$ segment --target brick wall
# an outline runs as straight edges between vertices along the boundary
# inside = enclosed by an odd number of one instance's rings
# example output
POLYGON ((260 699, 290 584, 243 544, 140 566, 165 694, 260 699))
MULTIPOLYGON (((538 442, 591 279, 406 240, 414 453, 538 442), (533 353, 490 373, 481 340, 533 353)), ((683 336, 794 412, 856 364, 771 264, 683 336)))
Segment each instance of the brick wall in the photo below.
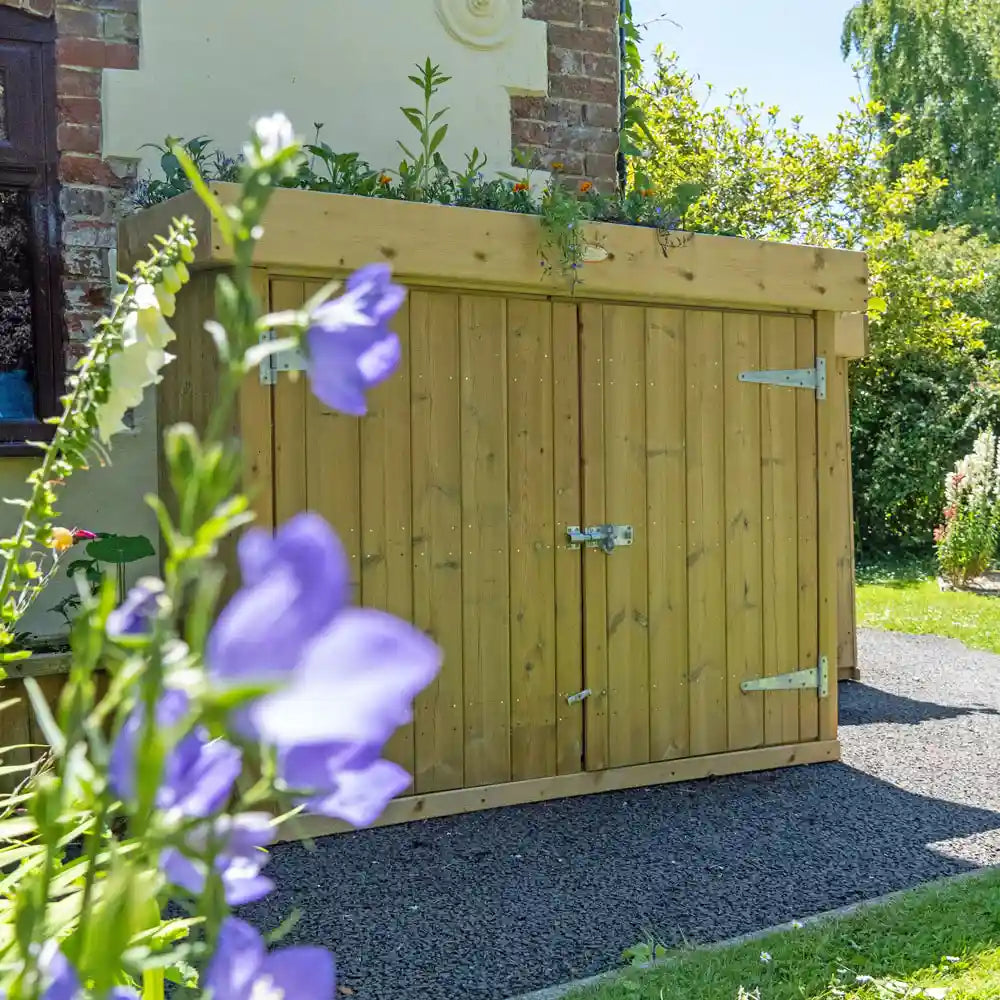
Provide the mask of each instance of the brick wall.
POLYGON ((564 175, 572 182, 588 180, 607 190, 616 185, 620 90, 619 38, 618 27, 619 0, 524 0, 524 16, 548 22, 549 93, 547 97, 514 97, 511 101, 513 147, 534 155, 546 168, 554 162, 562 162, 564 175))
POLYGON ((137 68, 139 55, 138 0, 0 0, 0 4, 22 9, 41 17, 55 17, 57 38, 57 146, 59 154, 63 304, 68 361, 79 357, 94 322, 105 313, 109 304, 108 253, 115 244, 115 213, 133 166, 102 159, 102 115, 101 104, 103 68, 137 68))

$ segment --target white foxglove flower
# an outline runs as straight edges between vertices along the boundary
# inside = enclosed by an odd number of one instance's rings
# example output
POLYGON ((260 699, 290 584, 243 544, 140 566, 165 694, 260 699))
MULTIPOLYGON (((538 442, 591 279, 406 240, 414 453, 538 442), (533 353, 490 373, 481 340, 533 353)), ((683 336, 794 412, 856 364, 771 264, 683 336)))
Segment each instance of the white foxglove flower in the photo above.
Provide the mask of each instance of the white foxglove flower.
POLYGON ((250 145, 244 146, 244 154, 251 162, 259 156, 262 160, 267 161, 274 159, 280 152, 294 144, 296 140, 293 127, 289 119, 282 112, 258 119, 253 126, 254 135, 259 145, 259 153, 250 145))
POLYGON ((135 289, 133 310, 127 314, 122 323, 122 348, 109 359, 110 388, 108 397, 96 415, 99 436, 107 443, 113 435, 124 430, 123 418, 129 410, 141 404, 145 389, 162 381, 161 370, 173 358, 164 349, 177 336, 164 317, 164 312, 174 309, 174 294, 163 284, 154 285, 140 280, 135 289))

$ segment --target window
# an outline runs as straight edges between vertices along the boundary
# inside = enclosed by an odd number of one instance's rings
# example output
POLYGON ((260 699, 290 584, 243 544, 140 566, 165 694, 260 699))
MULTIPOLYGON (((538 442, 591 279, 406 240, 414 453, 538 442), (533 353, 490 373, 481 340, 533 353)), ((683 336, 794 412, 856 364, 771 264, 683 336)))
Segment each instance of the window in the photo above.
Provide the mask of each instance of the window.
POLYGON ((62 386, 62 338, 60 324, 58 269, 58 218, 56 188, 54 23, 0 6, 0 454, 27 454, 25 441, 45 439, 51 430, 40 420, 56 413, 62 386))

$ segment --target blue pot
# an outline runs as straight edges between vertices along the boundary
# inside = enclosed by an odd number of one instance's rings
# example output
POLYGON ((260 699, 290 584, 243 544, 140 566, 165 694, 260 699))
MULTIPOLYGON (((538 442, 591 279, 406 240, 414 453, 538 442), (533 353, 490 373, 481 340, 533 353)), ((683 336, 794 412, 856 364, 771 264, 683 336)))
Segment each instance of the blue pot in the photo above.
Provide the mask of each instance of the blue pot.
POLYGON ((10 421, 19 420, 34 420, 34 404, 32 388, 28 379, 26 371, 22 370, 0 372, 0 420, 10 421))

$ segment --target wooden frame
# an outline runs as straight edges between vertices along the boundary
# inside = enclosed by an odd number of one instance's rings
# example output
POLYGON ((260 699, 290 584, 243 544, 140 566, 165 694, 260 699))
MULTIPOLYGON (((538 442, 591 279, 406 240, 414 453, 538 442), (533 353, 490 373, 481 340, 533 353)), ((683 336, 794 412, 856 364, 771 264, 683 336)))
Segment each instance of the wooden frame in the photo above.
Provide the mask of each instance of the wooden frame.
MULTIPOLYGON (((386 261, 409 286, 440 286, 445 275, 448 288, 566 296, 567 280, 558 274, 545 274, 539 264, 539 219, 517 214, 282 189, 274 193, 254 262, 276 274, 341 274, 376 261, 386 261)), ((584 265, 584 278, 574 291, 575 299, 699 304, 808 313, 816 310, 855 313, 867 307, 867 258, 859 253, 698 234, 661 234, 651 228, 606 224, 586 226, 587 241, 607 254, 604 260, 584 265)), ((227 266, 232 256, 219 237, 217 225, 195 194, 189 193, 125 221, 120 229, 119 261, 125 268, 144 255, 150 234, 165 230, 171 219, 185 214, 195 220, 200 239, 195 266, 227 266)), ((224 203, 234 200, 238 187, 217 183, 210 187, 224 203)))
POLYGON ((35 404, 39 420, 0 422, 0 455, 29 455, 37 452, 24 442, 49 440, 53 429, 43 419, 57 414, 63 383, 63 340, 59 254, 59 230, 55 104, 55 19, 40 20, 18 10, 0 6, 0 45, 5 41, 25 45, 23 56, 38 84, 39 92, 8 104, 8 126, 13 138, 8 142, 0 142, 0 185, 26 189, 31 197, 34 349, 33 353, 35 404))
MULTIPOLYGON (((548 663, 560 706, 571 692, 604 686, 573 718, 561 707, 540 715, 510 705, 506 727, 491 728, 476 714, 469 729, 453 692, 418 707, 417 727, 391 749, 416 775, 416 792, 389 805, 381 824, 552 798, 838 758, 836 678, 854 646, 847 363, 866 349, 867 266, 863 254, 699 235, 662 236, 640 227, 593 225, 585 233, 604 259, 587 265, 576 288, 538 268, 539 222, 528 216, 283 190, 274 197, 255 260, 257 289, 270 309, 292 308, 321 283, 376 260, 387 260, 412 293, 403 324, 411 360, 404 384, 428 378, 403 405, 409 479, 405 489, 414 491, 412 534, 389 554, 414 576, 388 607, 436 633, 443 626, 449 648, 474 659, 499 641, 518 665, 562 636, 548 663), (606 519, 611 503, 638 512, 648 476, 665 502, 678 469, 688 476, 688 518, 703 495, 711 498, 711 524, 687 541, 689 566, 708 552, 697 572, 698 587, 734 557, 741 572, 762 572, 759 553, 792 536, 793 557, 766 564, 781 597, 766 594, 768 632, 723 628, 722 646, 651 645, 644 597, 627 616, 611 606, 619 587, 633 593, 656 571, 659 614, 671 586, 663 542, 629 564, 567 552, 560 525, 606 519), (483 563, 469 562, 478 597, 442 579, 415 600, 416 585, 452 568, 452 541, 435 548, 432 540, 477 519, 449 485, 458 478, 478 504, 484 482, 547 482, 538 499, 505 501, 512 534, 507 605, 531 635, 499 637, 493 622, 487 643, 432 614, 442 600, 478 616, 498 578, 483 563), (750 482, 768 483, 767 503, 781 523, 728 542, 724 525, 744 518, 740 488, 725 485, 730 470, 747 470, 747 461, 718 462, 709 435, 739 431, 741 413, 763 422, 753 391, 791 392, 773 387, 727 388, 745 368, 800 367, 827 358, 826 401, 806 392, 768 404, 767 453, 758 437, 747 439, 762 464, 750 482), (692 675, 682 694, 699 725, 735 711, 728 733, 675 735, 656 722, 678 689, 659 692, 636 739, 621 720, 647 696, 633 654, 653 669, 665 652, 692 675), (629 461, 677 452, 663 426, 701 400, 718 399, 720 381, 734 413, 707 421, 688 464, 641 467, 633 490, 629 461), (830 664, 830 693, 741 694, 739 679, 784 672, 791 661, 820 659, 830 664), (499 395, 481 381, 471 407, 460 385, 480 362, 503 374, 499 395), (480 754, 489 732, 511 741, 501 780, 485 778, 497 762, 480 754), (467 414, 477 434, 469 456, 435 451, 460 438, 453 418, 467 414), (720 684, 705 689, 693 657, 729 664, 720 684), (727 641, 764 644, 763 659, 734 662, 727 641), (798 647, 779 633, 793 602, 801 601, 798 647), (501 458, 500 474, 479 478, 477 451, 501 458), (545 726, 561 735, 545 752, 524 742, 545 726), (537 590, 555 609, 548 618, 523 600, 537 590), (677 322, 688 347, 677 363, 670 344, 677 322), (494 437, 480 420, 486 410, 504 421, 494 437), (655 383, 657 391, 636 403, 630 387, 655 383), (792 505, 774 506, 777 489, 791 487, 792 505), (626 379, 615 389, 611 365, 625 365, 626 379), (455 741, 477 756, 454 759, 455 741), (536 432, 523 414, 542 412, 536 432), (444 459, 430 478, 423 463, 444 459), (540 432, 537 449, 521 445, 540 432), (583 606, 579 635, 571 622, 583 606), (547 383, 557 371, 573 377, 547 383)), ((380 424, 347 427, 284 376, 271 388, 254 376, 245 383, 234 429, 246 444, 246 479, 259 520, 269 526, 312 504, 313 490, 346 540, 358 586, 378 568, 373 593, 391 592, 386 550, 372 557, 357 507, 368 490, 383 500, 393 493, 372 461, 397 460, 400 412, 382 416, 380 424), (308 448, 324 455, 346 447, 335 484, 315 480, 308 448)), ((213 374, 210 346, 199 330, 212 313, 214 276, 232 263, 210 217, 192 194, 125 220, 120 229, 119 258, 127 268, 175 216, 192 216, 200 237, 192 282, 177 301, 178 360, 166 369, 159 395, 160 423, 205 421, 213 374)), ((740 604, 741 587, 703 592, 685 627, 711 631, 713 594, 740 604)), ((313 820, 284 831, 289 838, 340 831, 339 824, 313 820)), ((490 671, 476 668, 461 680, 500 698, 490 671)), ((377 531, 397 531, 399 520, 388 505, 375 515, 377 531)), ((225 203, 237 189, 217 183, 215 191, 225 203)), ((665 507, 636 513, 642 527, 665 507)), ((482 531, 498 527, 495 503, 482 531)))

